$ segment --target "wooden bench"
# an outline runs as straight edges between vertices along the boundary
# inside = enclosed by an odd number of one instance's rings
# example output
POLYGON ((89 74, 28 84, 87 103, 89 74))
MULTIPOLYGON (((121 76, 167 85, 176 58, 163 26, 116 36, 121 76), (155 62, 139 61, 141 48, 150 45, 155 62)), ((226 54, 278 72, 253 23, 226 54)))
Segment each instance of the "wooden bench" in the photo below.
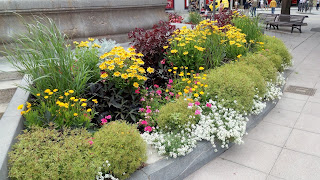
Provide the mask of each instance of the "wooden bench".
POLYGON ((269 22, 269 28, 270 30, 272 25, 273 26, 274 30, 276 26, 278 30, 279 28, 279 26, 285 26, 292 27, 291 32, 292 33, 294 28, 298 29, 301 34, 301 26, 305 26, 308 24, 303 22, 306 17, 308 17, 309 16, 293 15, 288 15, 280 14, 275 18, 274 22, 269 22))
POLYGON ((269 26, 271 22, 275 22, 276 19, 279 14, 271 14, 263 13, 259 13, 258 16, 259 22, 263 24, 266 24, 266 29, 268 28, 268 24, 269 26))

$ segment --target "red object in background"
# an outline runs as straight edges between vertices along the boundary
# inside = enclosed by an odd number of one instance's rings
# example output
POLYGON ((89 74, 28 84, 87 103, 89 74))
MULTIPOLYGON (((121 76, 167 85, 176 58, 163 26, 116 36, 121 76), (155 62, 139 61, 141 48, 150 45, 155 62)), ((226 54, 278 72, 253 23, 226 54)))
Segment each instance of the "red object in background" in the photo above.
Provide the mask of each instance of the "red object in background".
POLYGON ((167 10, 172 9, 174 9, 174 0, 167 0, 167 4, 166 8, 167 10))
POLYGON ((291 4, 293 5, 297 5, 297 0, 291 0, 291 4))
POLYGON ((185 9, 188 9, 189 4, 189 0, 185 0, 185 9))

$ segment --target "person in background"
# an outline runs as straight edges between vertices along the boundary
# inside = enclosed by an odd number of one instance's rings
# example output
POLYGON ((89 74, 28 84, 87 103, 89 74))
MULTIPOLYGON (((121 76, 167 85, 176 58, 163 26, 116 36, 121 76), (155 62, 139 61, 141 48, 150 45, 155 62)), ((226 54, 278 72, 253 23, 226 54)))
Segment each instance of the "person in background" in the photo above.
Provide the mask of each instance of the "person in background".
POLYGON ((249 1, 246 1, 244 4, 244 12, 247 17, 249 14, 249 9, 250 5, 249 1))
POLYGON ((234 6, 235 4, 235 9, 239 9, 238 8, 239 3, 238 0, 235 0, 234 6))
POLYGON ((271 13, 274 14, 275 10, 275 9, 277 6, 277 2, 274 0, 272 0, 270 3, 271 13))
POLYGON ((222 1, 224 0, 220 0, 219 13, 221 13, 224 9, 224 5, 222 1))
POLYGON ((260 7, 262 11, 264 7, 264 0, 260 0, 260 7))
POLYGON ((258 4, 258 0, 253 0, 252 3, 252 14, 251 12, 252 16, 256 17, 256 11, 258 4))
POLYGON ((320 0, 317 0, 316 9, 317 10, 319 10, 319 2, 320 0))
POLYGON ((268 11, 268 0, 264 0, 265 8, 266 11, 268 11))

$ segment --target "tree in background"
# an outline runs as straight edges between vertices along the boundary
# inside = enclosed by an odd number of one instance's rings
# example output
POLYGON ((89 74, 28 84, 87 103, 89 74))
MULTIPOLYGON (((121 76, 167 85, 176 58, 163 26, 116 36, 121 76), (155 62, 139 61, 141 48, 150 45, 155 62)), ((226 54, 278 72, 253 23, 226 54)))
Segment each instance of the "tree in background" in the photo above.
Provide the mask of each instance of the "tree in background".
POLYGON ((290 15, 291 1, 292 0, 282 0, 281 5, 281 14, 286 14, 290 15))

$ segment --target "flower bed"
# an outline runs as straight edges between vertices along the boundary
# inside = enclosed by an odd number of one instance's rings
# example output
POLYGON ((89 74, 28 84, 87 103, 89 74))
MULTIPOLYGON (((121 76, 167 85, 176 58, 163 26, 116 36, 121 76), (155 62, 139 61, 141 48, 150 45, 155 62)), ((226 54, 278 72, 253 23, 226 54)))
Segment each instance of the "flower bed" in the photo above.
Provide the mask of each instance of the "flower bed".
MULTIPOLYGON (((275 101, 280 98, 284 81, 281 72, 291 65, 291 57, 283 43, 276 39, 262 35, 256 21, 250 19, 237 13, 232 13, 230 23, 220 27, 209 21, 202 21, 193 29, 184 28, 175 30, 167 22, 161 22, 149 31, 137 29, 128 35, 133 39, 132 47, 126 50, 109 41, 101 42, 90 38, 85 42, 74 42, 76 47, 73 52, 65 42, 63 36, 52 23, 50 28, 40 23, 27 26, 30 34, 16 41, 23 45, 15 47, 15 51, 8 52, 14 65, 23 62, 21 70, 30 76, 29 85, 25 88, 32 94, 22 113, 25 118, 26 129, 24 134, 20 135, 9 156, 9 176, 19 179, 24 177, 33 178, 41 174, 30 173, 40 171, 55 178, 80 178, 95 177, 99 179, 125 179, 137 169, 145 166, 146 154, 146 143, 157 149, 159 154, 175 158, 191 154, 199 141, 205 140, 210 142, 214 152, 221 151, 233 143, 240 144, 246 131, 248 116, 261 114, 266 106, 266 101, 275 101), (18 155, 26 148, 31 148, 34 152, 22 156, 18 155), (72 166, 76 159, 80 159, 86 166, 72 166), (61 153, 63 157, 53 156, 49 157, 47 153, 61 153), (58 159, 60 164, 51 164, 58 159), (81 147, 76 152, 74 147, 81 147), (75 152, 71 156, 70 151, 75 152)), ((22 105, 17 109, 23 109, 22 105)))

